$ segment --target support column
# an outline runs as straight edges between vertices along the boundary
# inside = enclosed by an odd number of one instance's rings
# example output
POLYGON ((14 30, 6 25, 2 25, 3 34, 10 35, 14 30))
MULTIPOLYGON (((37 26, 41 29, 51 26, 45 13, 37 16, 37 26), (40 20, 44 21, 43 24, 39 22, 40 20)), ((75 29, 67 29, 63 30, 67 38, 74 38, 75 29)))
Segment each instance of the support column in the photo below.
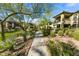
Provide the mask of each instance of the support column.
POLYGON ((5 28, 8 29, 8 22, 5 22, 5 28))
POLYGON ((76 24, 76 28, 78 28, 78 21, 79 23, 78 19, 79 17, 77 12, 77 19, 76 24))
POLYGON ((11 24, 12 28, 14 28, 14 22, 11 24))
POLYGON ((74 23, 73 14, 70 18, 70 23, 72 29, 74 23))
POLYGON ((0 33, 1 31, 1 22, 0 24, 0 33))
POLYGON ((64 14, 61 14, 60 19, 61 23, 60 26, 61 30, 64 26, 64 14))

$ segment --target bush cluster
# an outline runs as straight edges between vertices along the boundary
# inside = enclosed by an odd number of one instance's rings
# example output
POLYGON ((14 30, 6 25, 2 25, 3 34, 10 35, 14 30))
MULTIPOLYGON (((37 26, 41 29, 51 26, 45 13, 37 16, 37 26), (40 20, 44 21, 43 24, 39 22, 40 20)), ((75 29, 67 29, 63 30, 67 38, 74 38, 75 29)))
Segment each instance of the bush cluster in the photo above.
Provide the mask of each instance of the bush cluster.
POLYGON ((78 31, 74 31, 76 32, 73 32, 72 37, 76 39, 77 40, 79 40, 79 32, 78 31))
POLYGON ((59 36, 63 36, 64 35, 63 30, 59 30, 58 33, 59 36))
POLYGON ((55 32, 53 31, 51 31, 50 34, 51 37, 54 37, 55 36, 55 32))
POLYGON ((69 29, 65 31, 65 34, 69 36, 75 38, 73 39, 79 40, 79 28, 78 30, 74 29, 76 30, 70 29, 69 29))
POLYGON ((51 29, 50 27, 45 28, 47 27, 45 27, 41 29, 42 32, 44 36, 46 36, 50 35, 51 29))
POLYGON ((77 50, 74 46, 73 48, 72 44, 62 42, 56 41, 52 40, 54 41, 49 41, 47 45, 49 49, 52 56, 75 56, 73 55, 77 54, 77 51, 79 54, 79 50, 77 50))

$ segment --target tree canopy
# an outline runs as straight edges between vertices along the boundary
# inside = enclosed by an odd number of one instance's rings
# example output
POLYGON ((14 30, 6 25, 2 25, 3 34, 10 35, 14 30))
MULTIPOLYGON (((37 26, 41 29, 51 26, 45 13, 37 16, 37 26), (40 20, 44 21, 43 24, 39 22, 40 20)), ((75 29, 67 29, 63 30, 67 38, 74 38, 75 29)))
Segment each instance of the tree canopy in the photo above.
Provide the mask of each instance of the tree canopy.
POLYGON ((51 6, 51 4, 43 4, 37 3, 31 4, 30 3, 31 7, 27 7, 27 4, 19 3, 15 4, 17 3, 10 4, 12 3, 7 3, 3 4, 0 4, 0 18, 2 21, 1 25, 2 24, 1 27, 2 25, 2 35, 4 38, 4 27, 2 23, 5 21, 10 17, 10 19, 14 19, 15 18, 19 20, 21 23, 21 21, 25 21, 26 18, 29 22, 29 18, 31 18, 32 21, 34 18, 38 18, 47 17, 48 19, 48 15, 51 14, 53 8, 49 6, 51 6), (27 17, 28 17, 28 18, 27 19, 27 17))

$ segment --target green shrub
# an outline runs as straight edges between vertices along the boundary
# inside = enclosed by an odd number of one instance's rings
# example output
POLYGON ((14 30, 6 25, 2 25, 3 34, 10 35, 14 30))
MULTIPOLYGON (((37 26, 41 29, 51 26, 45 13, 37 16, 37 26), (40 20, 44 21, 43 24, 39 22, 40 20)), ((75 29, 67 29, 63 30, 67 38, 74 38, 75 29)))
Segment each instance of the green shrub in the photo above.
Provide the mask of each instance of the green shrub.
POLYGON ((68 35, 69 30, 70 29, 66 28, 64 30, 64 35, 68 35))
POLYGON ((12 45, 8 42, 2 42, 0 45, 0 50, 3 50, 10 47, 12 45))
POLYGON ((4 42, 2 41, 0 41, 0 50, 4 49, 4 42))
POLYGON ((63 36, 64 35, 63 30, 59 30, 58 33, 59 36, 63 36))
POLYGON ((55 32, 51 31, 50 34, 51 37, 54 37, 55 36, 55 32))
POLYGON ((43 34, 43 36, 47 36, 50 35, 51 27, 49 25, 51 24, 51 20, 50 22, 47 18, 41 18, 38 24, 39 31, 40 30, 43 34))
POLYGON ((52 56, 72 56, 76 54, 78 52, 79 53, 78 51, 79 51, 79 50, 78 50, 74 47, 73 46, 72 44, 62 42, 58 41, 56 41, 52 40, 54 41, 49 41, 47 45, 49 49, 52 56))
POLYGON ((0 44, 0 50, 8 49, 14 44, 16 40, 12 39, 13 40, 7 39, 5 42, 1 41, 0 44))
POLYGON ((62 42, 63 54, 62 52, 63 57, 64 55, 71 56, 76 55, 74 54, 78 51, 75 46, 74 48, 71 44, 62 42))
POLYGON ((72 29, 68 31, 68 36, 75 38, 73 39, 79 40, 79 30, 74 29, 76 30, 75 31, 72 29))
POLYGON ((6 43, 5 41, 5 48, 7 48, 11 47, 12 44, 11 43, 7 41, 6 43))
POLYGON ((71 31, 69 31, 68 34, 69 37, 72 37, 73 36, 73 32, 71 31))
POLYGON ((35 32, 33 31, 31 31, 29 32, 30 38, 34 38, 35 34, 35 32))
POLYGON ((46 28, 47 27, 43 27, 41 30, 44 36, 46 36, 50 35, 51 29, 49 26, 46 28))
POLYGON ((62 50, 61 47, 59 43, 54 41, 49 41, 47 45, 49 49, 52 56, 58 56, 62 55, 62 51, 61 53, 62 50))
POLYGON ((27 39, 34 38, 35 36, 35 31, 34 31, 31 29, 29 29, 25 34, 27 39))
POLYGON ((79 32, 73 32, 72 37, 78 40, 79 40, 79 32))
POLYGON ((72 30, 68 28, 65 28, 64 33, 64 35, 67 35, 72 36, 72 30))

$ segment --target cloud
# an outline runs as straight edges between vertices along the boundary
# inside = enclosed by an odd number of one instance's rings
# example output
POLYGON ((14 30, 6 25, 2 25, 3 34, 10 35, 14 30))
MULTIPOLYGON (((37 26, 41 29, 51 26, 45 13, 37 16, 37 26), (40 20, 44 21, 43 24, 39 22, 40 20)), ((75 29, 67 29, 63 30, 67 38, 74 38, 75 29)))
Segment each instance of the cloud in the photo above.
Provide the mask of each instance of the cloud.
POLYGON ((71 7, 72 7, 78 4, 76 3, 69 3, 65 5, 71 7))

